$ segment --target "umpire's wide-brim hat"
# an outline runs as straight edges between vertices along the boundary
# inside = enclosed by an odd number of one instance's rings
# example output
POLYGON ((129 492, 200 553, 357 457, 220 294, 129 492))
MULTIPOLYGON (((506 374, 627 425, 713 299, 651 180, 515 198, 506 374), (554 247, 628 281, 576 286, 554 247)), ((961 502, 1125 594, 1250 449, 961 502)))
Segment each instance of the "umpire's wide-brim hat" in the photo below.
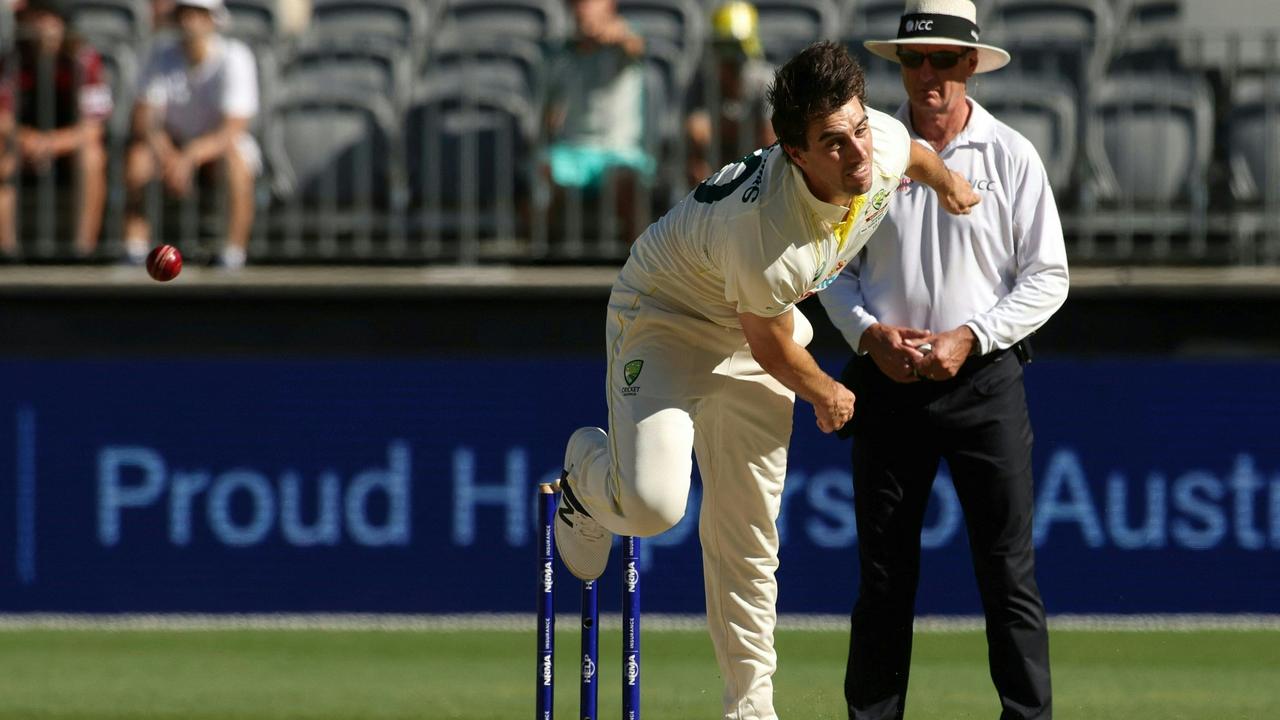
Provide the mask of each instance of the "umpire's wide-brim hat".
POLYGON ((991 72, 1006 65, 1010 60, 1009 53, 997 47, 979 42, 980 36, 976 18, 976 8, 972 0, 908 0, 899 24, 897 38, 891 40, 867 41, 863 45, 873 54, 897 63, 897 46, 910 44, 923 45, 951 45, 975 48, 979 59, 975 73, 991 72))

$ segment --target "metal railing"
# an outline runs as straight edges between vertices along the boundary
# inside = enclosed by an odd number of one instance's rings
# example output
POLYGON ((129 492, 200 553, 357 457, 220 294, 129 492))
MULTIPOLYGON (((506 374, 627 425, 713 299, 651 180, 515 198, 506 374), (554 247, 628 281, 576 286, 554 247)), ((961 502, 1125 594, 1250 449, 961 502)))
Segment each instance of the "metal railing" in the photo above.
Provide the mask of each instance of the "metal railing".
MULTIPOLYGON (((713 115, 735 102, 722 97, 715 57, 707 54, 688 76, 673 83, 658 63, 650 68, 646 146, 657 170, 630 183, 609 174, 596 190, 556 192, 545 170, 546 136, 539 84, 513 80, 487 56, 484 72, 459 68, 413 67, 409 84, 393 79, 379 91, 376 64, 320 82, 291 73, 289 44, 260 50, 262 113, 253 126, 266 159, 266 172, 257 182, 255 221, 249 252, 251 262, 545 263, 621 261, 635 235, 690 190, 684 99, 691 84, 698 84, 713 115)), ((970 92, 1037 141, 1051 171, 1073 262, 1100 264, 1280 264, 1280 30, 1264 27, 1252 34, 1132 35, 1064 45, 1049 39, 1017 38, 1014 67, 975 78, 970 92), (1040 88, 1035 94, 1000 95, 1005 86, 1040 88)), ((3 150, 16 166, 7 184, 15 198, 15 225, 22 258, 37 263, 76 259, 72 235, 80 180, 23 161, 13 132, 6 132, 3 150)), ((131 138, 127 121, 145 46, 101 46, 117 108, 106 124, 108 190, 100 241, 91 258, 108 262, 123 258, 124 158, 131 138)), ((213 257, 225 234, 226 191, 216 177, 177 203, 155 184, 145 204, 157 240, 176 243, 189 255, 213 257)), ((902 96, 894 68, 880 59, 868 59, 870 104, 891 111, 902 96)), ((738 157, 720 141, 721 125, 714 122, 704 160, 712 170, 738 157)), ((14 89, 19 61, 15 43, 6 41, 3 84, 14 89)), ((37 110, 37 124, 50 128, 52 110, 37 110)), ((40 83, 53 82, 53 72, 45 66, 34 73, 40 83)), ((741 137, 756 135, 749 116, 741 137)), ((861 39, 846 40, 857 51, 861 39)))

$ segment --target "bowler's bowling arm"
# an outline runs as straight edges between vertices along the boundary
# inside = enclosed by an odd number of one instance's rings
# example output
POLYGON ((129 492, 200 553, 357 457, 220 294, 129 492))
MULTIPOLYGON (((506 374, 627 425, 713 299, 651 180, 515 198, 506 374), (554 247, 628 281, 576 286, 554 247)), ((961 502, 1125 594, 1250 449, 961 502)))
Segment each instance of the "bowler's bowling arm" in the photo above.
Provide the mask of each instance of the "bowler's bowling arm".
POLYGON ((968 214, 971 207, 979 203, 981 199, 962 175, 949 169, 935 152, 913 140, 910 144, 910 158, 905 174, 914 180, 924 183, 935 191, 944 210, 951 214, 968 214))
POLYGON ((830 432, 842 426, 852 416, 854 399, 852 393, 820 368, 810 353, 793 339, 794 327, 793 310, 774 317, 763 317, 748 313, 739 313, 739 319, 753 356, 763 369, 798 396, 814 406, 820 428, 825 432, 830 432))

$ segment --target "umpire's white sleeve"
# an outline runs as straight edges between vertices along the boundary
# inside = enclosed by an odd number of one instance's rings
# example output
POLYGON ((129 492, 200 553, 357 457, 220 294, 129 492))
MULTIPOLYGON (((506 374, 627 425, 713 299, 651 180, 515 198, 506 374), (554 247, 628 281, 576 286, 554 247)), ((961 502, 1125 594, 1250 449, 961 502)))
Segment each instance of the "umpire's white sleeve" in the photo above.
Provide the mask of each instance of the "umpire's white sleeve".
POLYGON ((1012 290, 988 310, 975 316, 965 323, 976 333, 982 354, 1010 347, 1040 328, 1066 300, 1069 286, 1069 275, 1061 222, 1042 161, 1028 141, 1018 138, 1028 146, 1015 154, 1017 160, 1012 232, 1016 257, 1016 277, 1012 290))
POLYGON ((859 347, 862 335, 870 327, 878 322, 877 318, 869 313, 866 309, 860 281, 861 254, 852 260, 830 286, 817 294, 831 321, 856 353, 863 354, 859 347))

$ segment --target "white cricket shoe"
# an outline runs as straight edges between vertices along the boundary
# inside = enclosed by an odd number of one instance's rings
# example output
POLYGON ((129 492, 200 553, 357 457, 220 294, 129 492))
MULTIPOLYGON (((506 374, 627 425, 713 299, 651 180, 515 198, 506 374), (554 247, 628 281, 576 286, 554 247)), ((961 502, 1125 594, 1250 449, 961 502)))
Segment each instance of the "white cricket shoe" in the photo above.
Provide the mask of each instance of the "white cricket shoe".
POLYGON ((612 543, 612 534, 591 517, 573 492, 572 487, 576 467, 591 449, 606 446, 607 436, 601 428, 585 427, 574 432, 567 444, 563 471, 559 484, 561 495, 556 517, 555 538, 558 553, 563 563, 573 575, 583 580, 594 580, 602 575, 606 566, 612 543))

